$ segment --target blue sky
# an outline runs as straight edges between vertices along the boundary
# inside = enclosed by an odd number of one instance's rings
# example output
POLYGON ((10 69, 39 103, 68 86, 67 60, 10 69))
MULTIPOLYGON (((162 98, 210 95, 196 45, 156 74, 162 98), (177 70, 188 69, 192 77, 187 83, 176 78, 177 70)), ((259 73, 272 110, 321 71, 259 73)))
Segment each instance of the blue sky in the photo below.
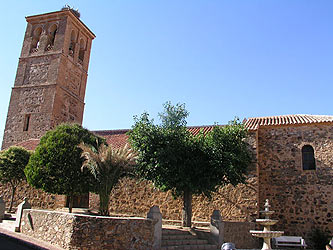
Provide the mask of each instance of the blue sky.
POLYGON ((0 140, 3 134, 11 89, 14 83, 17 65, 26 26, 25 16, 39 14, 58 10, 67 3, 81 11, 81 19, 96 35, 92 48, 86 96, 86 104, 83 125, 92 130, 130 128, 133 123, 133 116, 146 111, 154 117, 162 110, 162 103, 167 101, 185 103, 190 113, 187 125, 225 124, 236 116, 241 118, 287 114, 332 114, 333 64, 333 1, 329 0, 191 0, 163 0, 61 1, 51 1, 41 0, 23 1, 14 0, 3 3, 4 10, 0 18, 2 35, 0 41, 1 54, 0 61, 0 140))

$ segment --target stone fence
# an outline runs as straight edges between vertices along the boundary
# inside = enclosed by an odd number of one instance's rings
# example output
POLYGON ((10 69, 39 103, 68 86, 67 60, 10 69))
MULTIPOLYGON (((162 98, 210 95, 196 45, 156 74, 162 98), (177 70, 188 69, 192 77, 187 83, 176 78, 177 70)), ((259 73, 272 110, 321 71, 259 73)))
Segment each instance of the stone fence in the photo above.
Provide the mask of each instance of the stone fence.
POLYGON ((26 209, 23 212, 21 226, 21 232, 25 234, 61 247, 65 249, 77 250, 107 249, 160 249, 161 245, 161 234, 162 218, 158 207, 152 207, 148 214, 148 218, 124 218, 84 215, 53 211, 26 209))
POLYGON ((256 225, 254 222, 239 222, 223 221, 219 210, 214 210, 214 211, 211 217, 210 228, 210 237, 213 242, 218 245, 220 250, 222 244, 226 242, 230 242, 235 243, 236 249, 259 249, 260 244, 258 238, 252 236, 249 231, 255 229, 256 225))
MULTIPOLYGON (((65 249, 77 250, 110 249, 146 249, 156 250, 161 248, 162 232, 162 216, 158 206, 153 206, 147 215, 147 218, 129 217, 115 217, 95 216, 53 211, 29 209, 24 209, 22 213, 20 231, 25 234, 61 247, 65 249)), ((237 222, 223 221, 219 210, 215 210, 211 216, 209 241, 220 246, 225 242, 232 242, 236 244, 236 248, 241 249, 254 249, 259 248, 259 240, 251 235, 249 231, 255 229, 256 225, 254 222, 237 222)))

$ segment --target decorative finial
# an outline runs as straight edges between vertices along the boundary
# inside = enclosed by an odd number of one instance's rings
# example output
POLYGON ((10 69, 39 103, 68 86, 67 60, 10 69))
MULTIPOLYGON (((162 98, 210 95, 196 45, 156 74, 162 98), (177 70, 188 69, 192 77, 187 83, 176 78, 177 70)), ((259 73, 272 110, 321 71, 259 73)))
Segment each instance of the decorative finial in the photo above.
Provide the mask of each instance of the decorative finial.
POLYGON ((269 208, 272 206, 269 204, 269 200, 267 198, 264 206, 265 207, 265 211, 269 211, 269 208))

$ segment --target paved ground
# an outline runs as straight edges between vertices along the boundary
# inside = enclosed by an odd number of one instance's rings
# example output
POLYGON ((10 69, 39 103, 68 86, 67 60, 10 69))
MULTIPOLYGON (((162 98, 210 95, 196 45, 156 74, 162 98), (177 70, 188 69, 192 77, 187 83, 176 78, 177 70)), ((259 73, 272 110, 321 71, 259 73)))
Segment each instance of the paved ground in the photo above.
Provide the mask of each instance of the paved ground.
POLYGON ((3 235, 0 235, 0 250, 28 250, 35 249, 30 247, 22 245, 21 243, 18 243, 14 240, 10 238, 3 235))
POLYGON ((0 250, 29 250, 33 249, 38 250, 63 250, 62 248, 58 247, 56 247, 46 242, 38 240, 34 238, 28 236, 21 233, 14 232, 14 220, 3 220, 0 224, 0 250))

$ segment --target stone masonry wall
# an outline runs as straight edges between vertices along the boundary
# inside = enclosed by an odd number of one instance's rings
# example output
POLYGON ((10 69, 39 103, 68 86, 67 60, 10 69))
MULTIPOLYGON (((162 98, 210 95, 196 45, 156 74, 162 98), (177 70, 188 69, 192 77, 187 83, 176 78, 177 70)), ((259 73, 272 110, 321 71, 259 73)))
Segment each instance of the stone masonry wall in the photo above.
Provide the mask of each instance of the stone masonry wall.
MULTIPOLYGON (((139 182, 136 180, 126 178, 120 181, 117 187, 111 192, 110 213, 114 215, 141 216, 145 216, 150 207, 157 205, 160 207, 163 219, 180 220, 182 212, 182 198, 174 199, 170 192, 162 192, 153 187, 152 183, 145 181, 139 182)), ((196 221, 209 221, 213 210, 219 209, 224 220, 239 221, 253 221, 257 214, 256 201, 256 186, 257 182, 255 177, 250 177, 247 184, 241 184, 236 187, 230 185, 220 189, 217 193, 212 196, 212 199, 202 196, 193 196, 193 219, 196 221)), ((22 202, 24 197, 27 197, 29 202, 33 208, 50 209, 56 209, 64 207, 66 197, 62 195, 56 195, 47 193, 39 189, 32 188, 25 182, 18 186, 14 199, 14 203, 13 207, 15 208, 22 202)), ((7 208, 9 207, 11 195, 10 185, 0 184, 0 193, 4 200, 7 208)), ((98 195, 90 193, 89 208, 98 210, 99 202, 98 195)))
POLYGON ((223 234, 223 241, 226 242, 231 242, 235 243, 236 250, 237 249, 257 249, 261 248, 259 238, 254 237, 250 234, 249 230, 255 230, 257 225, 253 222, 232 222, 224 221, 222 222, 223 234))
MULTIPOLYGON (((175 199, 172 196, 170 191, 166 192, 162 192, 153 187, 152 183, 145 181, 140 182, 130 179, 123 179, 115 189, 111 192, 110 209, 111 214, 120 214, 132 216, 144 216, 151 206, 156 205, 160 207, 163 219, 176 220, 181 220, 183 202, 181 198, 175 199)), ((221 214, 224 220, 251 221, 255 218, 257 213, 256 202, 256 178, 253 177, 248 179, 248 184, 241 184, 236 187, 230 185, 220 189, 217 193, 212 196, 211 200, 203 196, 193 196, 193 221, 209 221, 213 210, 217 209, 221 211, 221 214)), ((90 207, 94 209, 98 209, 99 200, 97 195, 90 194, 90 207)))
POLYGON ((44 135, 46 131, 50 129, 51 115, 50 117, 49 111, 53 105, 54 87, 52 86, 45 86, 41 87, 37 86, 29 86, 28 88, 24 87, 14 87, 12 91, 10 102, 4 134, 4 137, 2 145, 2 150, 14 144, 33 138, 39 138, 44 135), (27 115, 30 115, 30 120, 28 130, 24 131, 27 115))
POLYGON ((154 221, 150 219, 136 218, 118 218, 95 216, 72 214, 62 212, 38 210, 26 209, 23 213, 21 227, 21 232, 25 234, 61 247, 65 249, 78 250, 113 249, 111 250, 136 249, 148 250, 152 248, 154 241, 154 221))
POLYGON ((262 209, 265 199, 269 199, 273 209, 276 213, 272 216, 280 221, 273 229, 285 230, 285 235, 295 235, 302 236, 308 239, 312 229, 317 227, 323 230, 327 229, 333 232, 333 169, 333 125, 310 125, 304 126, 260 128, 258 132, 258 143, 259 181, 259 204, 262 209), (316 170, 303 170, 302 165, 302 155, 301 150, 304 145, 310 145, 313 147, 316 161, 316 170))
MULTIPOLYGON (((33 208, 54 209, 63 207, 65 200, 65 196, 61 195, 56 195, 47 193, 39 189, 36 189, 30 186, 25 182, 23 182, 17 187, 13 203, 13 208, 15 208, 23 201, 24 197, 27 197, 29 202, 33 208)), ((11 198, 11 188, 9 184, 4 184, 0 183, 0 196, 2 196, 7 208, 9 207, 11 198)))
POLYGON ((69 10, 65 10, 41 15, 26 17, 28 23, 24 39, 16 76, 14 86, 12 90, 3 139, 2 149, 30 139, 37 139, 42 137, 45 133, 59 124, 65 122, 73 122, 81 124, 83 117, 85 92, 92 39, 95 37, 80 20, 73 16, 69 10), (56 31, 54 35, 54 41, 50 36, 54 27, 56 27, 56 31), (69 49, 70 47, 74 50, 72 55, 69 49), (72 32, 75 32, 75 38, 72 38, 72 32), (81 52, 81 58, 79 58, 79 49, 81 52))

